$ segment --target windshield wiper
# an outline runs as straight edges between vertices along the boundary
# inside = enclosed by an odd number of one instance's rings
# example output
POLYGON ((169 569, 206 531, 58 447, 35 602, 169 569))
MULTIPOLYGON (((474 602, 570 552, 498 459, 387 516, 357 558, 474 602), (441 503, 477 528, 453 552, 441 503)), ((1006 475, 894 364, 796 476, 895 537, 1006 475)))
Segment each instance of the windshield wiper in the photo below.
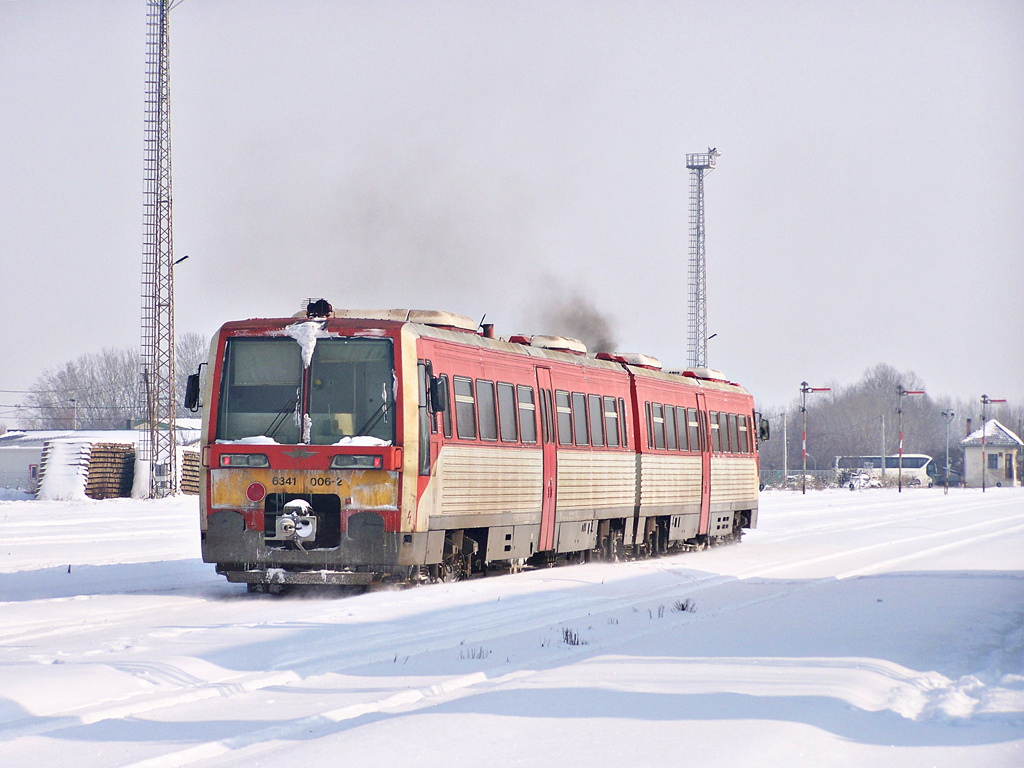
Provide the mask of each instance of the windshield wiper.
POLYGON ((276 414, 274 419, 265 431, 265 435, 272 438, 283 422, 286 417, 290 412, 294 412, 298 399, 298 392, 292 399, 284 405, 282 409, 276 414))
POLYGON ((354 436, 365 436, 368 431, 376 426, 376 425, 381 418, 386 416, 387 412, 391 409, 394 404, 394 400, 389 403, 385 404, 373 414, 367 422, 358 430, 356 432, 354 436))

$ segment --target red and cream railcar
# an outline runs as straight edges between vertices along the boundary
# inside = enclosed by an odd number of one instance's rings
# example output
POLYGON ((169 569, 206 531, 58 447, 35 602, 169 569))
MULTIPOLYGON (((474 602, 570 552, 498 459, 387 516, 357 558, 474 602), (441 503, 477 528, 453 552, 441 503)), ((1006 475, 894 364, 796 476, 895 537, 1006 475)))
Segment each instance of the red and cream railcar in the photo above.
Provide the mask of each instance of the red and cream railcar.
POLYGON ((679 373, 662 372, 656 365, 629 365, 636 400, 640 478, 637 530, 661 550, 670 542, 702 541, 731 535, 736 531, 757 526, 758 468, 752 397, 744 389, 723 379, 718 372, 708 370, 679 373))
MULTIPOLYGON (((464 574, 493 562, 518 563, 572 553, 664 550, 673 543, 703 543, 756 525, 757 481, 752 400, 738 385, 660 372, 649 358, 589 357, 580 343, 557 337, 493 339, 467 318, 447 313, 398 310, 374 312, 332 311, 322 308, 306 317, 228 322, 213 339, 204 391, 201 526, 203 557, 229 579, 258 588, 291 583, 365 584, 384 578, 412 578, 423 572, 464 574)), ((192 403, 199 399, 194 376, 192 403)))

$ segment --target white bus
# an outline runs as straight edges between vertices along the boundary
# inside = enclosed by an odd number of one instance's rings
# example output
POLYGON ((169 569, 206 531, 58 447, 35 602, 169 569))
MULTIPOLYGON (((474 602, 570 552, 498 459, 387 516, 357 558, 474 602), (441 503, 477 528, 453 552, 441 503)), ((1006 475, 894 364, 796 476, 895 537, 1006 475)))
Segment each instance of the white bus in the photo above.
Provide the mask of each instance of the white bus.
MULTIPOLYGON (((843 456, 835 457, 833 465, 837 482, 841 485, 855 484, 863 485, 879 479, 883 476, 882 466, 882 456, 843 456)), ((936 475, 939 471, 932 457, 924 454, 914 454, 904 453, 902 459, 902 481, 905 486, 922 485, 930 487, 934 484, 936 475)), ((885 476, 894 481, 900 474, 900 456, 897 454, 884 457, 885 467, 885 476)))

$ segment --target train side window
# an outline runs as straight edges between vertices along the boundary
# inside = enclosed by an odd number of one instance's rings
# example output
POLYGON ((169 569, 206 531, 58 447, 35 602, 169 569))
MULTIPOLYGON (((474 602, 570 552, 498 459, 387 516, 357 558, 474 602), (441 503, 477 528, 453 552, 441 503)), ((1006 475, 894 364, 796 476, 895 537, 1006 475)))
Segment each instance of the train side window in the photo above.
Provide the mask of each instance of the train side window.
POLYGON ((459 438, 475 440, 477 435, 476 425, 475 400, 473 393, 473 383, 471 379, 456 376, 453 381, 454 385, 456 418, 456 425, 459 438))
POLYGON ((494 382, 478 379, 476 383, 478 412, 480 436, 482 440, 494 441, 498 440, 497 419, 494 382))
POLYGON ((572 412, 574 432, 574 441, 577 446, 585 446, 589 445, 589 437, 587 425, 586 402, 586 394, 574 392, 572 395, 572 412))
POLYGON ((553 400, 553 396, 551 390, 543 389, 541 392, 544 405, 544 420, 545 440, 549 442, 554 443, 556 439, 555 430, 555 414, 553 400))
POLYGON ((647 434, 648 439, 647 444, 648 448, 654 448, 654 442, 652 420, 652 413, 651 404, 649 401, 645 403, 647 434))
POLYGON ((550 394, 549 390, 539 389, 540 397, 542 439, 544 443, 552 442, 552 438, 551 431, 549 427, 550 421, 550 413, 551 407, 550 398, 550 394))
POLYGON ((663 405, 659 403, 652 403, 652 418, 655 444, 653 445, 657 449, 665 449, 665 432, 664 428, 665 424, 663 405))
MULTIPOLYGON (((448 439, 452 438, 453 434, 452 425, 451 407, 447 407, 442 413, 442 426, 444 437, 448 439)), ((445 389, 448 390, 448 376, 442 373, 439 377, 445 381, 445 389)))
POLYGON ((603 407, 600 395, 591 394, 587 396, 588 401, 589 419, 591 434, 591 442, 594 447, 602 447, 605 445, 604 434, 604 428, 603 407))
POLYGON ((500 430, 500 437, 503 442, 516 442, 518 438, 518 431, 516 419, 517 406, 514 386, 512 384, 498 383, 497 388, 498 411, 500 430))
POLYGON ((689 447, 690 451, 697 452, 701 451, 700 433, 697 409, 689 408, 687 412, 689 447))
POLYGON ((536 408, 533 388, 528 386, 520 385, 517 387, 520 434, 523 443, 536 443, 537 439, 536 426, 536 408))
POLYGON ((570 403, 570 396, 568 392, 556 390, 555 397, 558 443, 561 445, 571 445, 573 436, 572 427, 572 415, 570 403))
POLYGON ((742 452, 740 450, 737 415, 733 414, 729 414, 730 449, 734 453, 742 452))
POLYGON ((675 408, 670 405, 665 405, 665 415, 666 445, 668 450, 677 450, 677 441, 675 415, 675 408))
POLYGON ((625 449, 629 447, 628 432, 629 427, 626 416, 627 414, 624 398, 619 398, 619 410, 620 422, 622 433, 622 445, 625 449))
POLYGON ((712 452, 721 453, 722 449, 721 432, 719 421, 719 413, 714 411, 709 412, 710 420, 711 446, 712 452))
POLYGON ((603 400, 605 433, 607 438, 607 445, 610 447, 617 447, 619 443, 618 413, 616 409, 616 402, 614 397, 605 396, 603 400))
MULTIPOLYGON (((428 373, 427 362, 420 360, 418 364, 418 389, 419 398, 418 403, 419 451, 418 455, 419 465, 419 472, 421 476, 430 474, 430 444, 429 439, 431 418, 428 405, 428 373)), ((436 420, 434 420, 434 428, 436 431, 436 420)))
POLYGON ((749 453, 747 418, 744 414, 737 417, 737 425, 739 445, 739 449, 741 453, 749 453))
POLYGON ((688 433, 688 423, 687 410, 681 406, 675 408, 678 433, 678 449, 682 451, 693 450, 687 445, 688 433))

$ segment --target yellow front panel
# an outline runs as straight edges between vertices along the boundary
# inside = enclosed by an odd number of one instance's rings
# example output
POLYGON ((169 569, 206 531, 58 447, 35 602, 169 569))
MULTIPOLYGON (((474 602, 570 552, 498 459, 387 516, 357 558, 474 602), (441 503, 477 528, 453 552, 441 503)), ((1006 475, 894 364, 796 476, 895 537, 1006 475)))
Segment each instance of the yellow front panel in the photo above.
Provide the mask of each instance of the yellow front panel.
POLYGON ((245 469, 234 468, 210 470, 212 509, 239 509, 260 507, 262 502, 253 503, 247 499, 246 490, 252 482, 262 483, 267 493, 306 494, 333 494, 341 497, 342 508, 385 510, 398 509, 398 473, 381 470, 289 471, 267 469, 245 469))

